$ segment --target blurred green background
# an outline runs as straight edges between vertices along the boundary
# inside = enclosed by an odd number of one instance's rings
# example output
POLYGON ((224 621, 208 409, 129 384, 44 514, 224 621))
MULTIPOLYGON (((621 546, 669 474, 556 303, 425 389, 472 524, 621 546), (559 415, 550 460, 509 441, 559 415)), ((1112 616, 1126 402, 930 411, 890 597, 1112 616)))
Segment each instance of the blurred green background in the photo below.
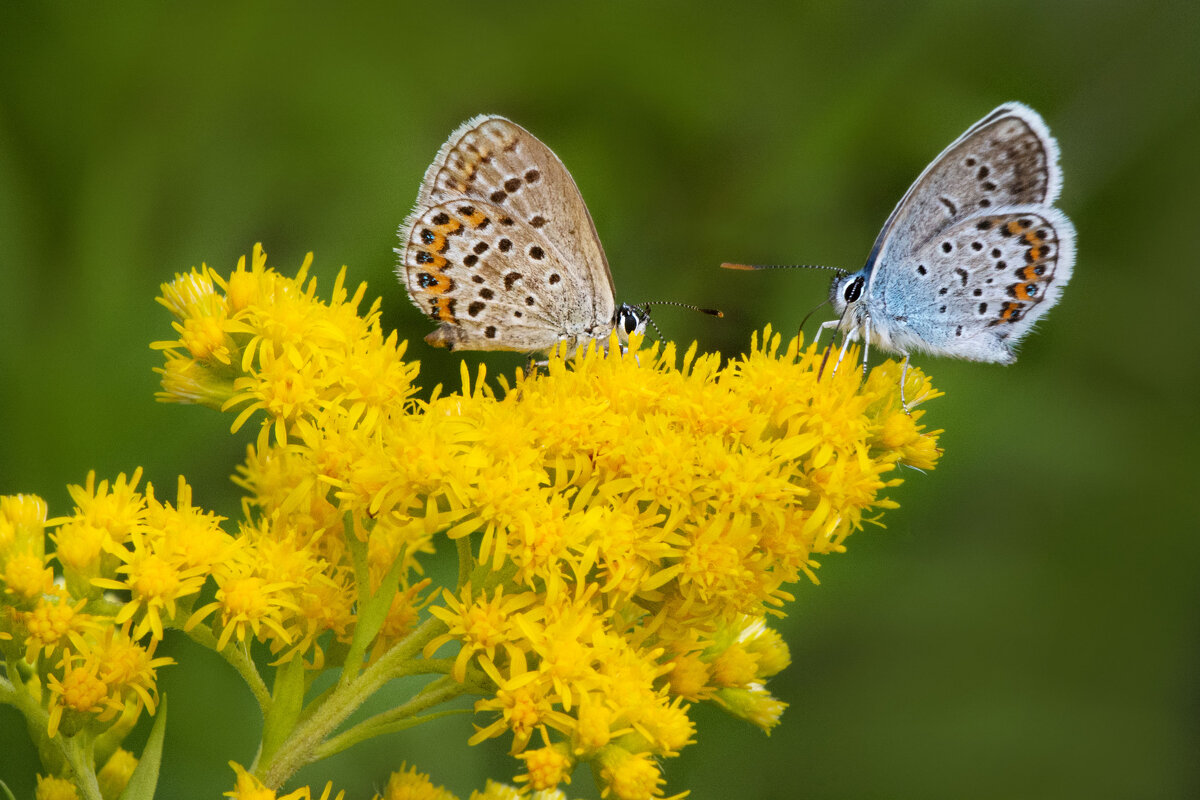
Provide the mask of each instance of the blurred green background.
MULTIPOLYGON (((1017 99, 1041 112, 1062 146, 1065 187, 1060 204, 1078 226, 1079 256, 1072 285, 1011 368, 918 358, 948 396, 927 406, 926 423, 945 429, 943 465, 928 475, 908 471, 887 527, 853 536, 848 555, 826 559, 820 587, 803 585, 783 627, 796 663, 770 685, 791 707, 771 737, 702 708, 698 743, 667 764, 670 786, 698 798, 1175 798, 1200 796, 1200 553, 1195 510, 1200 279, 1195 246, 1200 178, 1200 18, 1196 3, 947 3, 917 3, 284 4, 0 4, 0 493, 38 492, 58 515, 71 510, 64 484, 142 467, 165 490, 186 474, 200 504, 234 515, 239 501, 229 478, 246 440, 228 435, 229 418, 203 409, 155 404, 152 341, 170 337, 169 316, 154 300, 159 284, 203 261, 224 272, 261 240, 274 267, 292 273, 310 249, 324 291, 341 265, 383 299, 384 321, 410 339, 426 385, 456 381, 458 358, 419 341, 430 328, 393 278, 395 234, 439 145, 461 121, 480 112, 503 113, 529 128, 559 154, 584 192, 612 264, 620 300, 674 299, 724 307, 725 321, 663 308, 655 318, 670 337, 734 356, 766 321, 791 329, 828 291, 824 273, 735 274, 717 269, 723 259, 860 266, 885 216, 929 159, 995 104, 1017 99)), ((175 638, 164 649, 185 663, 161 673, 171 708, 160 797, 213 797, 230 786, 229 759, 252 760, 258 725, 247 693, 220 663, 175 638)), ((510 780, 515 768, 500 745, 465 750, 468 716, 357 748, 301 775, 365 798, 407 759, 465 798, 487 776, 510 780)), ((18 716, 0 708, 0 778, 29 798, 35 761, 18 716)), ((509 370, 524 359, 500 354, 489 366, 509 370)), ((571 794, 595 796, 582 774, 571 794)))

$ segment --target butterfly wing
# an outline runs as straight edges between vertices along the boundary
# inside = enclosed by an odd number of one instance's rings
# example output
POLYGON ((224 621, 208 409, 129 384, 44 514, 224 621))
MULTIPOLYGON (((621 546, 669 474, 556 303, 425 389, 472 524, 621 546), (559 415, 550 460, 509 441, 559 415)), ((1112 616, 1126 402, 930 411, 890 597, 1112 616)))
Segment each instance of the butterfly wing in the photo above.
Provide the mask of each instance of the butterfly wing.
POLYGON ((415 210, 400 228, 402 275, 414 304, 441 324, 426 340, 435 345, 479 349, 543 350, 564 338, 575 340, 605 334, 611 327, 615 306, 611 273, 588 210, 572 178, 556 155, 528 131, 499 116, 480 116, 468 121, 452 134, 426 172, 415 210))
POLYGON ((604 333, 582 323, 592 317, 587 285, 581 281, 579 273, 532 227, 490 202, 458 200, 425 207, 410 221, 403 255, 406 285, 413 302, 440 326, 425 338, 430 344, 455 349, 538 351, 552 348, 563 336, 580 337, 604 333))
POLYGON ((916 180, 892 212, 876 240, 867 263, 872 284, 889 263, 916 250, 958 221, 1005 206, 1051 204, 1057 199, 1062 184, 1058 145, 1040 116, 1027 106, 1015 102, 1001 105, 972 126, 937 157, 916 180))
POLYGON ((1047 205, 1003 206, 992 213, 975 214, 944 227, 937 236, 924 242, 911 256, 880 272, 876 286, 878 305, 872 310, 871 324, 883 347, 900 352, 915 350, 979 361, 1010 363, 1015 359, 1014 349, 1036 320, 1056 303, 1071 274, 1075 258, 1075 233, 1067 216, 1047 205))
POLYGON ((944 150, 914 183, 892 213, 876 241, 864 270, 869 276, 863 307, 855 317, 854 326, 869 325, 873 340, 883 348, 903 353, 917 350, 980 361, 1009 363, 1015 359, 1014 347, 1038 318, 1056 303, 1071 274, 1075 257, 1075 232, 1065 214, 1052 207, 1062 186, 1058 146, 1038 114, 1024 105, 1010 102, 995 109, 944 150))

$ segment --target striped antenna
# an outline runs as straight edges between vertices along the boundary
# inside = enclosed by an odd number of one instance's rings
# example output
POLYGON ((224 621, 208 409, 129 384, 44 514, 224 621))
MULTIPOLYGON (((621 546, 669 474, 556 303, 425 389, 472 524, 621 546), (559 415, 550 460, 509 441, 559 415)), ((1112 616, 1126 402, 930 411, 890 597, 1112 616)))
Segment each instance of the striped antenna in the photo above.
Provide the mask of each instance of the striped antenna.
POLYGON ((773 269, 817 269, 833 271, 843 275, 848 274, 845 269, 820 265, 797 264, 783 265, 758 265, 726 262, 721 264, 722 268, 733 270, 755 271, 773 269))
POLYGON ((648 315, 651 306, 660 305, 667 305, 685 308, 699 312, 704 314, 721 318, 725 315, 718 309, 706 308, 684 303, 672 301, 650 301, 633 304, 644 309, 645 309, 648 315))

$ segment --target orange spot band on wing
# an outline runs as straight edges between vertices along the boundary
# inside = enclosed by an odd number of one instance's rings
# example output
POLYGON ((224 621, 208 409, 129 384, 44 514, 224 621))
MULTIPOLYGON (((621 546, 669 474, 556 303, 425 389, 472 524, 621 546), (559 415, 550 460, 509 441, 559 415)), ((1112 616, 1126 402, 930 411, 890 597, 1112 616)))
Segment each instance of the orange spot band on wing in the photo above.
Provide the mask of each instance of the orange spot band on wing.
POLYGON ((452 291, 455 287, 453 279, 439 272, 433 271, 421 271, 416 274, 415 279, 416 287, 413 291, 436 296, 452 291))
POLYGON ((1012 321, 1014 315, 1018 314, 1023 307, 1023 303, 1005 302, 1002 309, 1001 319, 1005 321, 1012 321))
POLYGON ((433 315, 439 320, 445 322, 453 322, 456 318, 454 312, 454 308, 455 302, 453 298, 439 297, 433 301, 433 315))
POLYGON ((474 213, 468 216, 464 217, 464 221, 473 229, 477 228, 486 220, 486 216, 480 209, 474 209, 474 213))
POLYGON ((439 295, 445 293, 453 288, 453 281, 448 277, 443 274, 435 274, 433 282, 425 287, 425 291, 430 293, 439 295))

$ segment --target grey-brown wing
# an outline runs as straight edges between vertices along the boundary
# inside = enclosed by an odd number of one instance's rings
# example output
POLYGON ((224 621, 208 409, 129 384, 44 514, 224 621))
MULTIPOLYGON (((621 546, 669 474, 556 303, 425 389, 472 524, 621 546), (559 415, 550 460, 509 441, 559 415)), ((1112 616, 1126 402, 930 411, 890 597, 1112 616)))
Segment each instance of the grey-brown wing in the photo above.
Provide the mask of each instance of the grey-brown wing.
POLYGON ((917 179, 893 211, 876 241, 867 264, 873 264, 885 250, 892 256, 912 252, 950 226, 968 217, 1005 206, 1051 204, 1057 199, 1062 183, 1058 145, 1039 115, 1025 105, 1015 102, 1001 105, 971 127, 940 154, 917 179))
POLYGON ((570 268, 564 256, 532 227, 492 203, 461 199, 429 206, 410 219, 402 254, 403 276, 412 302, 440 326, 425 339, 431 344, 455 349, 539 351, 553 347, 560 339, 607 335, 612 321, 593 322, 584 276, 570 268))
POLYGON ((564 268, 571 272, 583 287, 590 311, 589 324, 610 322, 615 311, 614 288, 610 269, 589 211, 572 177, 553 151, 524 128, 502 117, 485 115, 473 118, 458 128, 449 138, 426 173, 418 201, 418 209, 458 199, 471 199, 492 204, 548 241, 564 260, 564 268))

